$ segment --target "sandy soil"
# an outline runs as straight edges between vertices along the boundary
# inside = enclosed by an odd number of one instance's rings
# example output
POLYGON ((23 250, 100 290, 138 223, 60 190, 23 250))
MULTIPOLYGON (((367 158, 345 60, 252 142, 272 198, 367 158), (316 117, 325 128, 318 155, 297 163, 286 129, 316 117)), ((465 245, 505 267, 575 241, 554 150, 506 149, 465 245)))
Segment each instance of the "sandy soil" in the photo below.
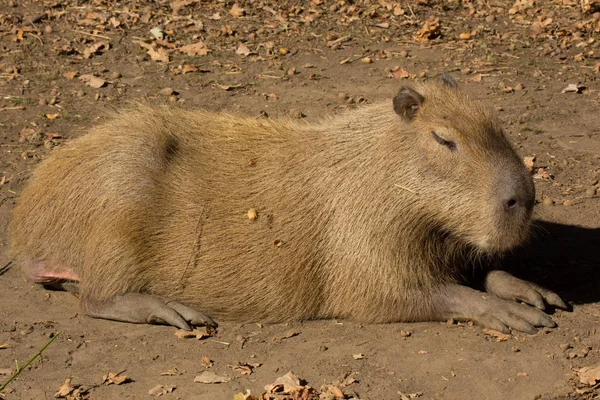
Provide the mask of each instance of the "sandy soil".
POLYGON ((55 1, 5 0, 0 3, 0 227, 5 227, 15 200, 33 168, 56 147, 81 134, 111 111, 135 101, 234 111, 257 116, 315 118, 379 99, 391 98, 401 84, 450 72, 475 99, 495 107, 521 156, 535 156, 537 238, 505 260, 505 266, 517 275, 551 287, 573 306, 571 311, 552 314, 559 327, 530 335, 515 333, 500 342, 474 324, 438 323, 363 325, 342 321, 313 321, 277 325, 221 324, 215 337, 200 340, 177 338, 172 327, 133 325, 86 318, 79 313, 78 299, 69 293, 47 291, 25 280, 17 266, 8 262, 6 229, 0 229, 0 383, 44 345, 56 331, 62 334, 0 394, 0 399, 51 399, 68 378, 72 379, 64 397, 97 399, 150 398, 149 390, 164 384, 166 399, 229 399, 248 389, 255 395, 290 370, 328 398, 336 398, 329 385, 337 385, 347 398, 374 399, 588 399, 600 397, 598 387, 580 382, 579 368, 600 366, 600 301, 598 260, 600 216, 600 98, 599 94, 600 14, 583 13, 578 1, 382 1, 207 1, 55 1), (229 379, 223 384, 206 384, 193 382, 206 369, 229 379), (129 377, 129 382, 107 385, 102 378, 112 372, 129 377), (240 363, 261 364, 247 376, 232 368, 240 363), (562 92, 569 84, 577 85, 576 92, 562 92))

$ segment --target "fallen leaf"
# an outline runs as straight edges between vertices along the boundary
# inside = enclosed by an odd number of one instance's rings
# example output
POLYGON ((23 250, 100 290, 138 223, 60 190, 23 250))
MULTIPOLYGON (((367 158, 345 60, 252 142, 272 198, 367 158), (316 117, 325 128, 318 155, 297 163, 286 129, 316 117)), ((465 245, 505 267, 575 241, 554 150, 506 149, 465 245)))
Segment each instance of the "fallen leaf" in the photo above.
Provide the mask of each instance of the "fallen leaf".
POLYGON ((175 390, 176 386, 165 386, 160 384, 150 389, 148 393, 153 396, 158 397, 159 397, 165 394, 171 393, 175 390))
POLYGON ((229 367, 233 369, 233 370, 241 374, 242 375, 249 375, 253 372, 254 368, 260 367, 263 364, 259 363, 241 363, 241 362, 237 364, 239 365, 231 366, 229 367))
POLYGON ((236 50, 236 54, 243 56, 248 56, 251 52, 247 46, 245 44, 241 43, 240 44, 236 50))
POLYGON ((103 87, 106 83, 104 79, 97 77, 91 74, 84 74, 78 78, 89 86, 93 88, 99 88, 103 87))
POLYGON ((416 41, 426 41, 435 39, 441 35, 441 25, 439 17, 429 17, 425 22, 422 28, 417 31, 414 37, 416 41))
MULTIPOLYGON (((299 335, 301 332, 293 330, 289 331, 282 336, 277 336, 273 338, 274 341, 278 340, 282 340, 291 338, 299 335)), ((278 246, 277 244, 274 245, 278 246)))
POLYGON ((56 119, 60 114, 58 113, 54 113, 56 114, 45 114, 45 116, 46 118, 51 120, 56 119))
POLYGON ((529 172, 532 172, 533 170, 534 164, 536 157, 534 156, 526 156, 528 157, 524 157, 523 160, 525 166, 529 172))
POLYGON ((75 389, 75 387, 71 386, 71 378, 67 378, 64 383, 64 384, 60 386, 59 390, 54 394, 54 398, 65 398, 72 393, 75 389))
POLYGON ((197 72, 198 70, 198 68, 196 66, 188 64, 184 64, 182 68, 182 73, 185 74, 191 72, 197 72))
POLYGON ((600 379, 600 366, 595 367, 591 367, 587 366, 589 367, 584 367, 574 371, 578 377, 581 383, 587 385, 591 386, 596 384, 600 379))
POLYGON ((68 71, 69 72, 65 72, 63 75, 66 79, 71 80, 75 78, 78 74, 78 72, 76 71, 68 71))
POLYGON ((233 17, 237 18, 244 15, 245 14, 245 10, 238 5, 236 2, 232 7, 229 12, 233 17))
POLYGON ((194 56, 198 55, 203 56, 207 55, 210 50, 207 48, 205 43, 201 41, 201 42, 180 47, 178 50, 179 51, 188 55, 189 56, 194 56))
POLYGON ((533 176, 532 175, 533 179, 540 179, 549 180, 553 178, 551 174, 547 172, 544 168, 539 168, 533 176))
POLYGON ((264 389, 269 393, 288 394, 303 387, 302 386, 299 378, 290 371, 286 374, 276 379, 274 383, 265 386, 264 389))
POLYGON ((207 384, 224 383, 229 381, 230 379, 224 376, 220 376, 211 371, 204 371, 198 375, 194 378, 194 382, 202 383, 207 384))
POLYGON ((251 222, 252 221, 256 220, 258 216, 257 213, 257 212, 254 208, 252 208, 247 211, 248 218, 251 222))
POLYGON ((176 368, 172 370, 167 370, 167 371, 160 374, 162 376, 172 376, 181 375, 181 374, 176 368))
POLYGON ((579 93, 586 88, 586 86, 579 84, 568 84, 568 86, 563 89, 562 89, 561 93, 565 94, 566 93, 579 93))
POLYGON ((243 84, 239 83, 241 84, 231 85, 218 85, 218 87, 222 89, 227 91, 240 88, 244 86, 244 84, 243 84))
POLYGON ((487 329, 483 329, 484 334, 495 337, 495 341, 500 342, 505 341, 511 338, 511 334, 505 334, 499 331, 493 329, 485 328, 487 329))
POLYGON ((232 400, 258 400, 258 398, 254 396, 251 395, 251 391, 248 389, 246 389, 246 393, 239 392, 234 395, 234 399, 232 400))
POLYGON ((213 362, 209 357, 205 356, 201 356, 201 361, 203 365, 205 368, 209 368, 213 366, 213 362))
POLYGON ((132 380, 128 377, 124 375, 119 375, 115 373, 111 372, 107 375, 104 375, 102 379, 102 383, 106 385, 114 384, 117 385, 122 385, 120 384, 131 382, 132 380))
POLYGON ((428 354, 428 352, 424 350, 419 350, 417 353, 417 354, 422 355, 428 354))
POLYGON ((98 53, 102 53, 110 48, 110 44, 107 42, 99 42, 93 44, 89 47, 85 48, 82 54, 84 58, 84 59, 88 59, 93 55, 98 53))

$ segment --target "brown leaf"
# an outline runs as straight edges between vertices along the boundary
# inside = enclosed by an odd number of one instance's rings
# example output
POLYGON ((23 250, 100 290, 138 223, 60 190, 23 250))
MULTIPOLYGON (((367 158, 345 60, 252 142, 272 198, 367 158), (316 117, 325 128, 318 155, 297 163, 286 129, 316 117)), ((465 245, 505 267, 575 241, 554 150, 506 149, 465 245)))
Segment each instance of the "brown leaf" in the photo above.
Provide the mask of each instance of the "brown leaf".
POLYGON ((181 375, 181 374, 176 368, 171 370, 168 370, 160 374, 162 376, 174 376, 181 375))
POLYGON ((243 56, 247 56, 252 53, 251 52, 250 50, 245 44, 241 43, 240 44, 236 50, 236 54, 243 56))
POLYGON ((237 18, 244 15, 245 14, 245 10, 242 8, 236 3, 235 3, 229 12, 233 17, 237 18))
POLYGON ((78 72, 76 71, 68 71, 69 72, 65 72, 63 75, 66 79, 71 80, 75 78, 78 74, 78 72))
POLYGON ((415 40, 422 41, 426 41, 435 39, 441 35, 441 25, 439 17, 429 17, 425 22, 422 28, 418 30, 414 36, 415 40))
POLYGON ((209 368, 213 366, 213 362, 209 357, 205 356, 201 356, 201 361, 203 365, 205 368, 209 368))
POLYGON ((531 172, 533 171, 534 164, 536 157, 534 156, 528 156, 523 158, 523 161, 528 171, 531 172))
POLYGON ((98 53, 102 53, 110 48, 110 44, 107 42, 98 42, 100 43, 95 43, 88 47, 84 49, 83 54, 84 59, 88 59, 93 55, 98 53))
POLYGON ((84 74, 79 77, 79 79, 85 83, 93 88, 99 88, 103 87, 106 83, 104 79, 97 77, 91 74, 84 74))
POLYGON ((188 64, 184 64, 182 68, 182 73, 185 74, 191 72, 197 72, 198 70, 198 68, 196 66, 188 64))
POLYGON ((511 338, 511 334, 505 334, 499 331, 493 329, 485 328, 487 329, 483 329, 484 334, 495 337, 496 342, 501 342, 506 341, 511 338))
POLYGON ((150 389, 148 393, 153 396, 158 397, 159 397, 165 394, 171 393, 177 387, 173 386, 165 386, 160 384, 150 389))
POLYGON ((210 50, 206 48, 206 44, 203 42, 198 42, 198 43, 187 45, 181 47, 177 50, 188 55, 189 56, 194 56, 198 55, 203 56, 207 55, 210 50))
POLYGON ((596 384, 600 379, 600 366, 595 367, 591 367, 587 366, 589 367, 584 367, 574 371, 578 377, 581 383, 587 385, 591 386, 596 384))
MULTIPOLYGON (((273 338, 274 341, 278 340, 282 340, 291 338, 297 336, 302 332, 298 331, 292 330, 290 331, 289 331, 282 336, 276 337, 278 336, 274 337, 273 338)), ((275 245, 279 247, 276 243, 275 245)))
POLYGON ((303 387, 301 384, 300 379, 290 371, 286 374, 276 379, 274 383, 265 386, 264 388, 268 393, 289 394, 303 387))
POLYGON ((224 376, 220 376, 211 371, 204 371, 198 375, 194 378, 194 382, 207 384, 224 383, 229 381, 230 379, 229 378, 224 376))
POLYGON ((119 375, 115 373, 111 372, 109 372, 109 374, 103 376, 102 381, 105 385, 115 384, 116 385, 120 385, 126 383, 131 382, 130 378, 124 375, 119 375))
POLYGON ((54 113, 56 114, 45 114, 45 117, 48 119, 52 120, 58 118, 60 114, 58 113, 54 113))
POLYGON ((230 366, 233 370, 241 374, 242 375, 249 375, 253 372, 254 368, 260 367, 263 364, 259 363, 252 363, 254 364, 247 363, 243 363, 239 362, 238 365, 234 366, 230 366))

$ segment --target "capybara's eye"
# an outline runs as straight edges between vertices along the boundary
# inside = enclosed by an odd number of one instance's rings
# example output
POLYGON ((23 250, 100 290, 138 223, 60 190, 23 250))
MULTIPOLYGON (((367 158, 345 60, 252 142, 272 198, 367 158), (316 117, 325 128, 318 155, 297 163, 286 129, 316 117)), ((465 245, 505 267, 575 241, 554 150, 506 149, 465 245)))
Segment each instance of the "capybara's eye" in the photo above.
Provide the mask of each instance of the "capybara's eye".
POLYGON ((446 140, 437 135, 435 132, 432 132, 432 135, 435 140, 440 144, 448 148, 449 150, 454 151, 456 150, 456 143, 452 141, 446 140))

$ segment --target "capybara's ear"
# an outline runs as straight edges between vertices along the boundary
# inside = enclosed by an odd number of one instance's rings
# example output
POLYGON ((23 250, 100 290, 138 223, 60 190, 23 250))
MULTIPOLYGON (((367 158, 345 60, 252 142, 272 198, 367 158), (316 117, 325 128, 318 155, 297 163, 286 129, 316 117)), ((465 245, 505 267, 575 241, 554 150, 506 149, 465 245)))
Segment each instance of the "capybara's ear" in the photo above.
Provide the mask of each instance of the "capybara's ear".
POLYGON ((408 87, 402 87, 397 95, 394 97, 393 102, 394 111, 401 117, 405 120, 410 121, 412 120, 419 109, 424 100, 425 100, 423 96, 413 89, 408 87))
POLYGON ((458 89, 458 84, 456 80, 450 75, 446 73, 444 73, 441 77, 442 82, 443 86, 454 89, 458 89))

